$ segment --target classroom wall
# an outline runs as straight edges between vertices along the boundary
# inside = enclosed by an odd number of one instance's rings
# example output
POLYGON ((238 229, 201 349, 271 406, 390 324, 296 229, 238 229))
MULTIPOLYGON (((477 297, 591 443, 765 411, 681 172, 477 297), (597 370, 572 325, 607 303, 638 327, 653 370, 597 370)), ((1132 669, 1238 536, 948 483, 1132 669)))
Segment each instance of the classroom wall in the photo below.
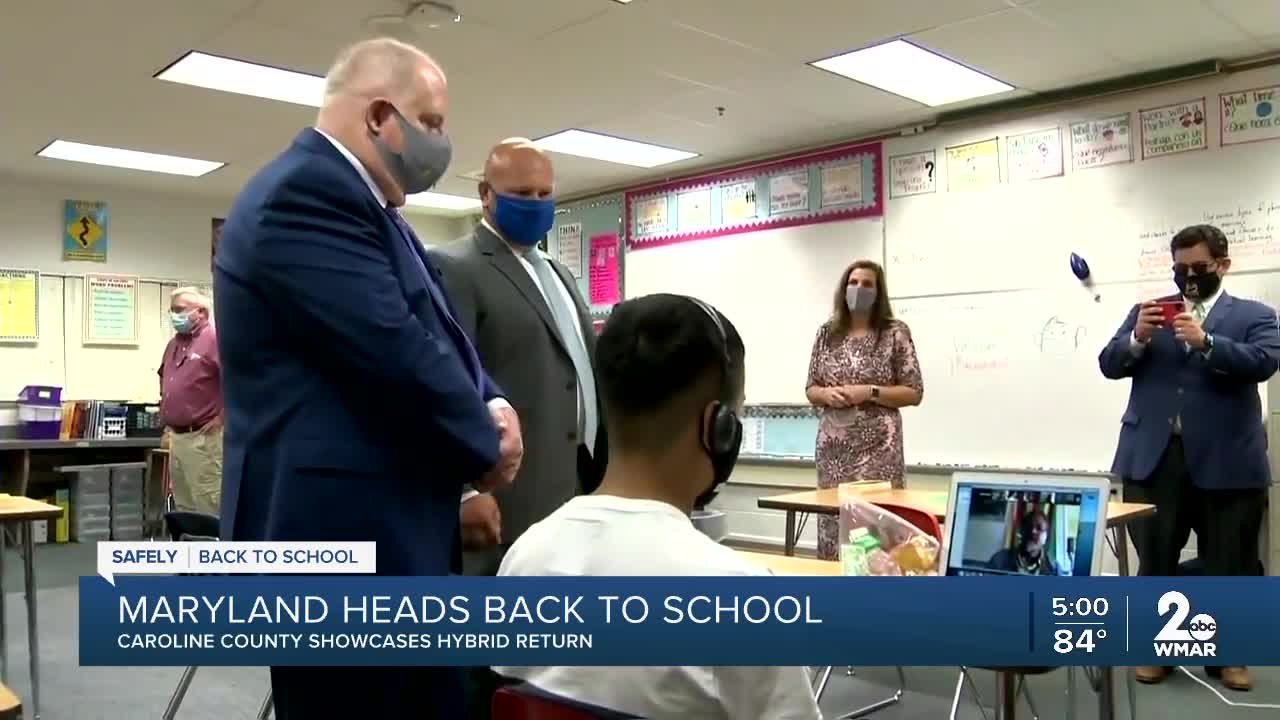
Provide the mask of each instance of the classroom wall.
MULTIPOLYGON (((102 186, 0 176, 0 267, 41 270, 39 342, 26 344, 0 344, 0 399, 14 398, 25 384, 62 385, 65 397, 150 401, 157 399, 156 366, 171 333, 167 316, 168 294, 180 284, 209 284, 211 219, 224 216, 231 199, 170 195, 102 186), (84 273, 113 273, 140 277, 138 345, 128 347, 87 347, 83 345, 84 273), (62 259, 61 229, 64 199, 108 202, 108 254, 105 262, 69 262, 62 259)), ((431 216, 410 212, 405 216, 426 245, 454 240, 470 230, 475 219, 431 216)))

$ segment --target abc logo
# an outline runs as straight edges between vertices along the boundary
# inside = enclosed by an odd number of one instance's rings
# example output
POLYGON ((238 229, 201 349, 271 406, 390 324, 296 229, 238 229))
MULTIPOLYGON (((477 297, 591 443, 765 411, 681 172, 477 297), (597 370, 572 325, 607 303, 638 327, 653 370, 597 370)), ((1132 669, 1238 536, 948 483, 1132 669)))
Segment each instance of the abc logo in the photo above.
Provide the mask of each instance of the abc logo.
POLYGON ((1215 619, 1211 616, 1207 614, 1202 613, 1193 617, 1187 626, 1187 629, 1194 640, 1202 642, 1210 640, 1216 635, 1217 628, 1215 619))

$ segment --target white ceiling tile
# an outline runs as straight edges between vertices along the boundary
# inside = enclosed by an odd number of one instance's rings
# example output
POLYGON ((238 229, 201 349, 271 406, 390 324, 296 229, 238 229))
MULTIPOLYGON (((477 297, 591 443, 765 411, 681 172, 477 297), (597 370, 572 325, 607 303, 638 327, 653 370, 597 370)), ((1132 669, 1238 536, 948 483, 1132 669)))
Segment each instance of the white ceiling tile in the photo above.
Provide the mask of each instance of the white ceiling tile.
POLYGON ((1211 56, 1210 52, 1253 46, 1253 42, 1233 24, 1197 0, 1045 0, 1027 8, 1030 12, 1074 38, 1082 45, 1094 47, 1109 55, 1130 63, 1144 63, 1156 66, 1205 59, 1211 56))
POLYGON ((1280 31, 1280 3, 1273 0, 1202 0, 1206 5, 1234 24, 1245 33, 1259 39, 1269 39, 1267 48, 1276 49, 1275 39, 1280 36, 1275 34, 1280 31))
POLYGON ((805 65, 797 65, 760 76, 745 76, 730 84, 730 88, 739 92, 760 94, 772 98, 780 109, 776 112, 787 112, 792 108, 831 120, 856 123, 870 122, 904 113, 928 114, 928 109, 923 105, 890 93, 805 65))
POLYGON ((1039 18, 1027 9, 1012 9, 944 26, 910 36, 910 40, 1020 88, 1045 90, 1070 84, 1117 66, 1119 60, 1039 18))

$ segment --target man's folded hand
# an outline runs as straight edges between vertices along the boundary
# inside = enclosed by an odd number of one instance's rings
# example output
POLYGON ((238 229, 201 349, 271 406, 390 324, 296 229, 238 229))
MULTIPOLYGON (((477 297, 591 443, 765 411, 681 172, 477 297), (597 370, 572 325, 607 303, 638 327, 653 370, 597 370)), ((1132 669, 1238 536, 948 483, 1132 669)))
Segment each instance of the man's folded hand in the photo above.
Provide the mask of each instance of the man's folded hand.
POLYGON ((499 544, 501 540, 501 522, 500 511, 494 498, 490 495, 482 493, 474 496, 462 503, 460 510, 461 530, 464 548, 468 550, 479 550, 499 544))
POLYGON ((523 455, 523 444, 521 430, 518 416, 511 407, 500 406, 491 409, 493 419, 498 428, 500 442, 498 463, 475 485, 478 490, 485 492, 511 485, 522 461, 523 455))

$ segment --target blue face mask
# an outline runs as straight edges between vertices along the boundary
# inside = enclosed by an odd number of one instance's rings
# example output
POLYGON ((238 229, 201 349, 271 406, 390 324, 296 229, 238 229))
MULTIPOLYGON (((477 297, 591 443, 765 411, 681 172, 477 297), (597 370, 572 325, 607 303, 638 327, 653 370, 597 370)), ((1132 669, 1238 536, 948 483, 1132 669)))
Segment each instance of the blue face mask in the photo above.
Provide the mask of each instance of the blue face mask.
POLYGON ((171 323, 176 332, 180 334, 186 334, 192 329, 193 323, 192 313, 181 313, 171 312, 171 323))
POLYGON ((532 247, 542 240, 551 229, 554 221, 555 204, 553 199, 524 198, 506 195, 492 191, 494 196, 493 216, 498 230, 511 242, 526 247, 532 247))

